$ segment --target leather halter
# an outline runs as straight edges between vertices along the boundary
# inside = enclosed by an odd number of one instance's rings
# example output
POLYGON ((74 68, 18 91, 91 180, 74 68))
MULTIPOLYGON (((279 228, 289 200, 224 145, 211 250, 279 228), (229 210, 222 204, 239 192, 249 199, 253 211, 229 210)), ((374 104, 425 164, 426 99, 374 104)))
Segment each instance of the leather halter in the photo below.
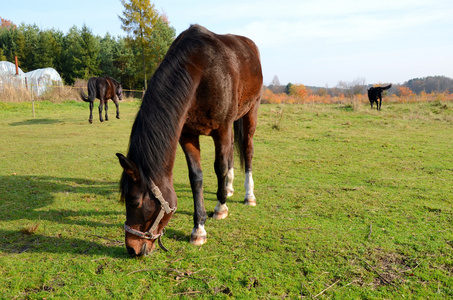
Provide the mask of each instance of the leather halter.
POLYGON ((154 232, 157 228, 160 222, 166 213, 168 214, 176 211, 177 207, 171 208, 168 202, 164 199, 160 190, 151 179, 151 191, 155 198, 160 202, 161 208, 159 213, 156 219, 150 229, 146 232, 139 231, 132 228, 125 222, 124 226, 124 230, 127 232, 144 239, 153 240, 158 239, 159 244, 164 250, 168 251, 161 243, 160 238, 163 234, 163 230, 161 234, 154 234, 154 232))

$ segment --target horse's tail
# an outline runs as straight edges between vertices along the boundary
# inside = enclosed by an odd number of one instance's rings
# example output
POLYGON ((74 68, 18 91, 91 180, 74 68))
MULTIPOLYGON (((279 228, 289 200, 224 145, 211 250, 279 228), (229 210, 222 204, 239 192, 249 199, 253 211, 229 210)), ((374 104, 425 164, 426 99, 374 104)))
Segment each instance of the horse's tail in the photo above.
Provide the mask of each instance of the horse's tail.
POLYGON ((89 99, 89 98, 84 92, 82 88, 81 87, 79 91, 81 99, 86 102, 91 102, 89 99))
POLYGON ((239 159, 240 163, 242 169, 244 169, 245 163, 245 143, 243 125, 243 119, 241 118, 234 122, 234 142, 239 155, 239 159))
POLYGON ((391 88, 392 84, 387 85, 389 86, 382 87, 382 90, 386 90, 391 88))
POLYGON ((91 77, 88 81, 87 86, 88 92, 88 96, 85 94, 82 88, 80 88, 79 92, 82 100, 86 102, 93 102, 96 97, 96 91, 95 80, 91 80, 93 79, 91 77))

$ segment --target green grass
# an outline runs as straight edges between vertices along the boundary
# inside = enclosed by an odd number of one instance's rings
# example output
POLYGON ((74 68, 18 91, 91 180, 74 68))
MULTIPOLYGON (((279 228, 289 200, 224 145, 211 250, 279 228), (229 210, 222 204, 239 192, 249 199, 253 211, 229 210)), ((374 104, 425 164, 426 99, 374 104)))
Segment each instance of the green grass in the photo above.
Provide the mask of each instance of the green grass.
MULTIPOLYGON (((156 251, 144 259, 129 259, 124 246, 123 226, 125 210, 118 200, 118 182, 121 171, 115 152, 126 153, 131 126, 139 104, 134 102, 120 103, 121 119, 116 120, 111 106, 109 122, 89 124, 87 103, 73 102, 58 103, 35 102, 36 115, 33 119, 30 103, 0 103, 0 299, 39 299, 48 298, 99 299, 217 298, 258 299, 444 299, 453 298, 453 103, 384 104, 381 112, 371 111, 368 106, 334 105, 261 105, 255 142, 254 177, 258 206, 248 207, 242 204, 244 193, 242 171, 236 170, 235 195, 227 202, 230 210, 228 218, 220 221, 207 219, 208 243, 198 248, 188 243, 192 225, 193 206, 184 156, 179 148, 175 168, 175 188, 178 195, 178 210, 168 226, 163 242, 170 252, 156 251)), ((210 138, 202 137, 202 152, 206 210, 211 213, 215 206, 216 181, 213 169, 213 144, 210 138)))

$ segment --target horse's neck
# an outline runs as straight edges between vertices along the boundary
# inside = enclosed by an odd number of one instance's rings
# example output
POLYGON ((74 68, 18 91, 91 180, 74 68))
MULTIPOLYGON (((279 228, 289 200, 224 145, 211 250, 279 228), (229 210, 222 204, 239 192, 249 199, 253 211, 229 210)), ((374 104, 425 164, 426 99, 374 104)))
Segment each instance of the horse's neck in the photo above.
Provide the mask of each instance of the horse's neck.
POLYGON ((166 178, 165 181, 172 180, 172 171, 174 166, 179 139, 180 134, 185 121, 186 108, 178 112, 183 113, 175 118, 168 108, 162 112, 156 107, 149 106, 146 108, 141 108, 136 120, 140 125, 141 130, 135 129, 132 134, 134 137, 130 143, 138 164, 142 164, 146 171, 157 183, 160 180, 157 178, 166 178), (135 148, 140 144, 145 148, 135 148), (168 120, 168 123, 164 124, 162 120, 168 120))
POLYGON ((112 81, 108 79, 106 79, 107 88, 106 91, 109 95, 110 93, 108 92, 112 91, 112 98, 115 94, 115 92, 116 88, 112 81))

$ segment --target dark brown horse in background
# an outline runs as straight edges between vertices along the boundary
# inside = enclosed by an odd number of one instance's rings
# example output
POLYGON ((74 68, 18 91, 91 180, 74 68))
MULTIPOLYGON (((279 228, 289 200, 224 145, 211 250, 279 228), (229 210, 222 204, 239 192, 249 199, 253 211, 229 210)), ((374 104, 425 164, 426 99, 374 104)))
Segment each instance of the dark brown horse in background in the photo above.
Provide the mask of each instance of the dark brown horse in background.
POLYGON ((252 139, 256 128, 258 107, 260 103, 263 80, 258 48, 249 38, 233 35, 217 35, 198 25, 193 25, 176 38, 151 80, 132 128, 127 158, 118 152, 119 161, 124 170, 120 183, 121 197, 126 203, 125 241, 128 253, 134 256, 147 255, 155 248, 155 240, 159 240, 165 227, 176 210, 177 198, 173 185, 172 171, 174 164, 178 142, 185 153, 194 202, 194 227, 191 234, 191 244, 200 245, 206 242, 206 233, 204 226, 207 216, 204 206, 203 185, 203 177, 200 160, 200 150, 199 135, 207 135, 213 137, 215 148, 215 157, 214 168, 218 179, 217 204, 214 210, 214 218, 223 219, 229 214, 225 199, 232 194, 234 141, 238 148, 245 172, 245 183, 246 193, 244 203, 252 206, 256 205, 253 189, 252 167, 253 145, 252 139))
POLYGON ((390 83, 390 85, 383 87, 372 87, 369 89, 368 90, 368 97, 371 105, 371 109, 373 109, 373 104, 375 101, 377 109, 377 110, 381 110, 382 98, 382 94, 384 90, 386 90, 390 89, 392 85, 390 83), (379 99, 379 103, 378 101, 379 99))
POLYGON ((108 121, 108 100, 111 99, 115 103, 116 107, 116 118, 120 119, 119 118, 119 106, 118 99, 122 100, 122 85, 112 78, 107 76, 103 77, 91 77, 88 81, 87 85, 88 93, 88 97, 80 88, 80 95, 83 101, 90 103, 90 113, 89 122, 92 123, 93 121, 93 117, 92 113, 94 104, 95 97, 96 98, 100 99, 99 112, 99 117, 101 122, 105 121, 103 120, 102 113, 103 107, 105 104, 105 120, 108 121))

